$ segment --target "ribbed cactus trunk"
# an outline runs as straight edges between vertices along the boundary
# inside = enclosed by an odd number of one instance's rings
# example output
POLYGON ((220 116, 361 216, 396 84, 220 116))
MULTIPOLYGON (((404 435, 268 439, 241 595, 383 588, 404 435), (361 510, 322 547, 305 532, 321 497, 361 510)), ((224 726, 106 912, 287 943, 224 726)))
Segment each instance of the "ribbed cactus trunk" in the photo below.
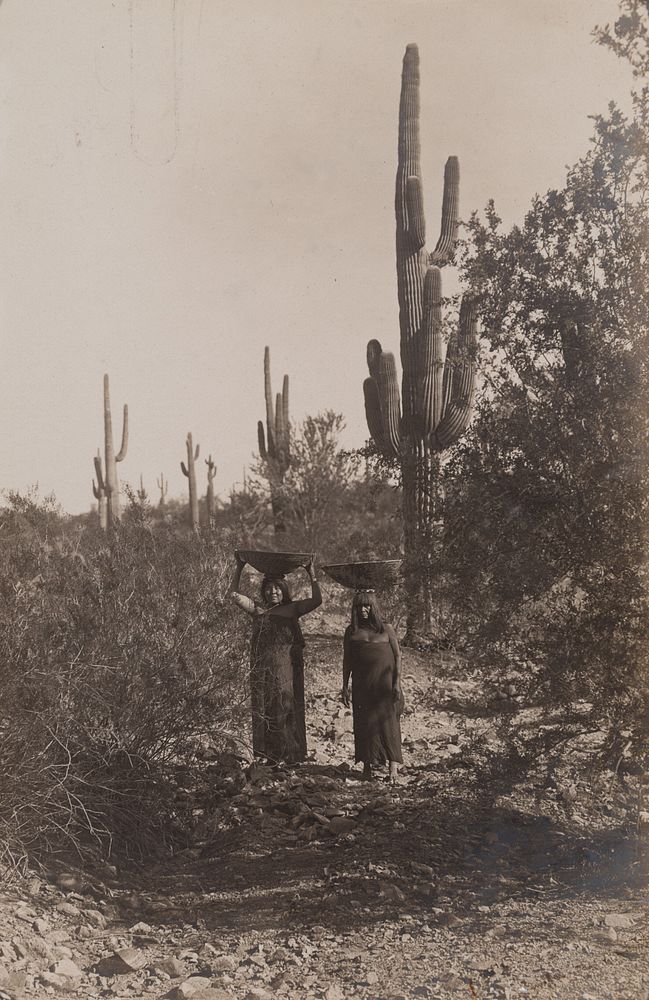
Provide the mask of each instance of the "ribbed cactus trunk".
POLYGON ((181 470, 188 480, 189 492, 189 517, 192 530, 196 533, 200 531, 199 509, 195 465, 200 453, 200 445, 193 446, 192 434, 188 433, 186 440, 187 456, 187 466, 181 461, 181 470))
POLYGON ((105 531, 108 526, 108 517, 107 498, 100 452, 99 449, 93 461, 97 478, 97 484, 93 479, 92 484, 93 494, 98 504, 98 515, 100 528, 105 531))
POLYGON ((471 295, 463 297, 458 334, 451 336, 445 353, 442 331, 442 293, 440 268, 449 261, 457 236, 459 213, 459 163, 453 156, 446 162, 440 238, 432 254, 425 249, 426 238, 420 162, 419 118, 419 57, 416 45, 409 45, 404 56, 399 114, 398 159, 395 196, 397 281, 400 331, 400 354, 403 372, 400 398, 395 358, 375 340, 369 341, 367 354, 370 376, 363 385, 369 431, 382 454, 399 462, 402 474, 404 538, 404 573, 408 596, 407 639, 431 630, 433 580, 439 576, 439 543, 437 537, 440 452, 454 442, 468 426, 471 414, 475 376, 476 316, 471 295))
POLYGON ((122 437, 120 449, 117 455, 114 450, 109 384, 109 377, 105 373, 103 382, 104 402, 104 432, 105 454, 104 484, 107 500, 107 525, 110 526, 120 520, 121 516, 120 497, 120 487, 117 472, 117 463, 122 461, 126 456, 128 445, 128 406, 124 404, 122 437))
POLYGON ((217 471, 217 467, 211 455, 205 460, 207 467, 207 478, 208 482, 206 496, 206 504, 208 524, 210 528, 214 528, 216 517, 216 502, 214 486, 214 481, 217 471))
POLYGON ((408 599, 406 634, 409 639, 432 631, 434 622, 434 581, 439 572, 438 557, 439 540, 436 531, 440 462, 439 455, 432 450, 427 442, 406 439, 402 463, 404 568, 404 577, 408 599))
POLYGON ((160 497, 158 506, 163 509, 166 503, 166 498, 168 491, 168 480, 165 480, 164 474, 162 472, 160 478, 156 480, 156 484, 160 492, 160 497))

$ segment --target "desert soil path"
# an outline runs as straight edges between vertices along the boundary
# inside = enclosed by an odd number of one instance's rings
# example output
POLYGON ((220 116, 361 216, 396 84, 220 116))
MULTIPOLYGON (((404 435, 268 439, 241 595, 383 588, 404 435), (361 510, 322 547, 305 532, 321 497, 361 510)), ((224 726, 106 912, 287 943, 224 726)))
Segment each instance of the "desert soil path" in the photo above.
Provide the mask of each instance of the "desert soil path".
POLYGON ((535 1000, 641 1000, 649 997, 648 886, 642 840, 632 822, 623 790, 602 791, 580 775, 561 774, 550 785, 540 777, 496 798, 476 781, 470 766, 476 750, 486 752, 496 739, 492 714, 456 661, 405 651, 404 684, 408 708, 403 721, 405 767, 401 784, 392 790, 383 780, 363 783, 354 761, 350 714, 340 703, 340 642, 318 632, 310 637, 307 662, 309 761, 301 767, 280 769, 219 763, 219 779, 194 792, 200 843, 160 863, 90 877, 69 868, 7 887, 0 900, 0 987, 11 1000, 44 995, 88 997, 307 998, 393 1000, 418 997, 531 998, 535 1000))

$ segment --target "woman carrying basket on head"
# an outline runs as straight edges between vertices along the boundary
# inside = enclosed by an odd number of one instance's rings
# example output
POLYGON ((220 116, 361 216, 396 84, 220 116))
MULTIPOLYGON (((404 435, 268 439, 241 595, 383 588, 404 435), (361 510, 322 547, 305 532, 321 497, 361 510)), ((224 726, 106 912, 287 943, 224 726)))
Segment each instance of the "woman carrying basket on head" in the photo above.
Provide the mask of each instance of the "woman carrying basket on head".
POLYGON ((344 639, 343 678, 342 699, 345 706, 350 704, 349 680, 351 675, 355 755, 356 762, 364 762, 363 777, 371 781, 373 766, 389 762, 389 783, 394 784, 397 780, 398 764, 402 763, 400 723, 399 719, 403 706, 403 698, 400 681, 401 653, 396 633, 391 625, 383 623, 376 596, 372 590, 357 590, 352 601, 351 623, 346 629, 344 639))
POLYGON ((282 574, 266 575, 261 582, 261 603, 239 592, 241 576, 246 560, 236 551, 237 567, 229 589, 235 603, 252 617, 252 635, 250 656, 253 744, 254 755, 275 762, 297 763, 305 759, 307 750, 305 717, 303 649, 305 644, 298 618, 317 608, 323 601, 311 558, 305 567, 311 581, 311 598, 293 602, 282 574))

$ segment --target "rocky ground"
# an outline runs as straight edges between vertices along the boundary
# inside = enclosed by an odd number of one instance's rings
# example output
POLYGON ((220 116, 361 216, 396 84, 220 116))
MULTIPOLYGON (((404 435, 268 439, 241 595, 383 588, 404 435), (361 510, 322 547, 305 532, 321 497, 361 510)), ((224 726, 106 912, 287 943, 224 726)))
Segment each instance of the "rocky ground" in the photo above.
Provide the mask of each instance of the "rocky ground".
POLYGON ((310 757, 300 768, 274 769, 223 758, 211 772, 214 788, 197 804, 198 844, 165 861, 122 872, 109 867, 91 878, 73 868, 48 872, 6 888, 0 896, 0 999, 53 995, 85 997, 308 998, 531 998, 535 1000, 642 1000, 649 997, 649 957, 644 810, 614 776, 586 776, 583 758, 551 779, 541 774, 509 793, 489 799, 467 763, 476 746, 487 753, 496 742, 492 710, 480 703, 476 687, 453 662, 407 652, 403 666, 407 709, 402 721, 405 765, 400 786, 362 782, 353 755, 350 712, 340 704, 340 641, 317 633, 309 640, 307 676, 310 757))

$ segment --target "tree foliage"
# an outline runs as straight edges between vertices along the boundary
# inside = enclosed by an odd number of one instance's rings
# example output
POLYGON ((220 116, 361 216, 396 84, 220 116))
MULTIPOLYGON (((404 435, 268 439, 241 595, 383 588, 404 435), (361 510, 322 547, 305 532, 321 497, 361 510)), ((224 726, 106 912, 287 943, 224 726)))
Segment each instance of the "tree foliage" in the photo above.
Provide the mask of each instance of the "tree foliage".
MULTIPOLYGON (((634 95, 630 116, 611 103, 607 114, 596 116, 590 149, 568 173, 564 187, 534 198, 523 223, 505 232, 493 204, 470 220, 461 262, 464 280, 481 296, 483 386, 472 431, 445 469, 445 562, 455 576, 456 605, 461 608, 473 648, 497 678, 515 669, 546 705, 572 705, 584 698, 594 721, 635 721, 642 731, 649 706, 645 659, 649 650, 646 553, 649 486, 648 354, 649 340, 649 106, 645 89, 634 95)), ((601 29, 599 39, 630 59, 637 76, 646 72, 647 4, 628 0, 614 29, 601 29)))

